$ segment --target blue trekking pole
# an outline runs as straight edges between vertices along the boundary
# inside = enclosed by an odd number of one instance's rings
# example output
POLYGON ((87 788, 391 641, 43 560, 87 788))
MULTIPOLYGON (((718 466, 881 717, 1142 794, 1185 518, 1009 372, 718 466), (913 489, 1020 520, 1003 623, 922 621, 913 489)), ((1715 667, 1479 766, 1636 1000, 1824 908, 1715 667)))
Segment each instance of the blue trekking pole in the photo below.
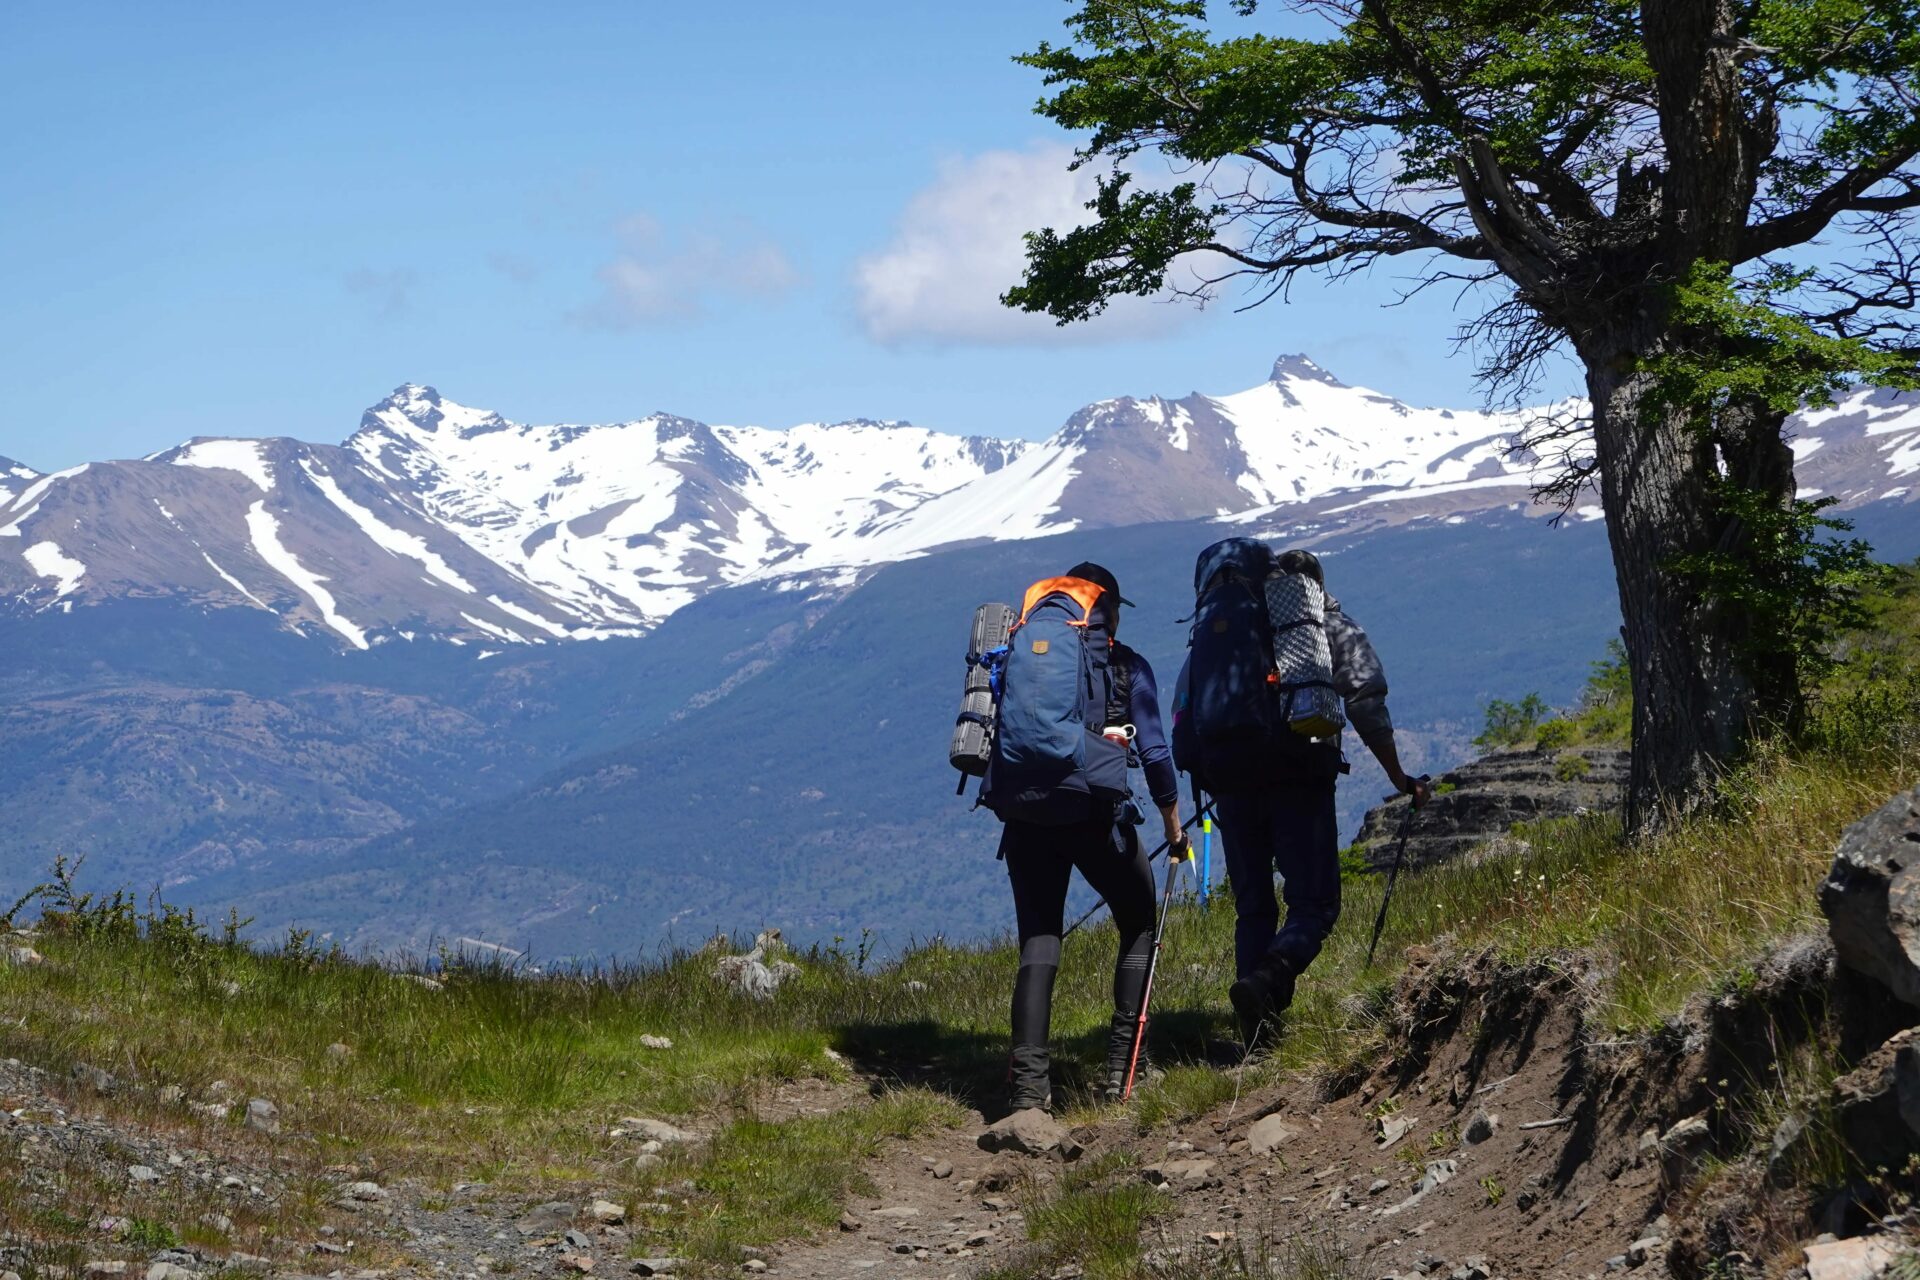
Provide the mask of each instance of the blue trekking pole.
POLYGON ((1201 855, 1194 866, 1197 883, 1197 901, 1203 909, 1209 905, 1211 882, 1210 868, 1211 864, 1212 815, 1209 806, 1202 802, 1203 791, 1196 777, 1190 786, 1195 816, 1200 818, 1203 835, 1201 855))
POLYGON ((1211 880, 1210 868, 1213 825, 1211 813, 1202 820, 1203 839, 1200 866, 1200 903, 1204 908, 1209 903, 1211 880))

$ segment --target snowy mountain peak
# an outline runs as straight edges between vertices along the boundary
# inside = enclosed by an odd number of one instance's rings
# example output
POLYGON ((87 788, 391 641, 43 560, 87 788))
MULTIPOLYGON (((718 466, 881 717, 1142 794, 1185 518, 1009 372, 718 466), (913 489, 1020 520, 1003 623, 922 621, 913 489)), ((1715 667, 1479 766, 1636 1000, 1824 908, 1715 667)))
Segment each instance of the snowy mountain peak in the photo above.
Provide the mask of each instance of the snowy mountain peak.
POLYGON ((1303 354, 1282 354, 1274 361, 1268 381, 1277 384, 1293 381, 1309 381, 1344 389, 1347 385, 1303 354))
MULTIPOLYGON (((1107 399, 1085 406, 1044 442, 959 436, 888 420, 809 421, 786 429, 713 425, 668 413, 598 425, 527 425, 449 400, 429 385, 406 383, 368 411, 344 447, 278 439, 199 438, 141 460, 84 465, 48 476, 0 458, 0 608, 36 611, 163 595, 275 615, 279 626, 363 648, 419 636, 490 645, 642 633, 701 596, 732 584, 773 578, 812 591, 851 585, 869 567, 946 547, 1162 521, 1224 520, 1252 532, 1328 531, 1423 519, 1461 519, 1527 502, 1538 462, 1511 454, 1510 439, 1531 414, 1424 409, 1339 381, 1306 356, 1281 356, 1269 380, 1233 394, 1107 399)), ((1803 486, 1854 503, 1920 499, 1920 397, 1873 392, 1798 418, 1793 427, 1803 486)))
POLYGON ((40 478, 40 473, 33 469, 4 456, 0 456, 0 506, 4 506, 11 500, 12 496, 40 478))
POLYGON ((908 421, 899 419, 877 419, 862 417, 856 417, 839 421, 825 425, 835 429, 865 429, 898 430, 913 429, 914 424, 908 421))
POLYGON ((512 425, 496 413, 459 404, 444 398, 432 386, 408 383, 398 387, 380 403, 367 410, 362 419, 362 429, 377 431, 381 429, 438 434, 444 430, 464 437, 505 428, 512 425))

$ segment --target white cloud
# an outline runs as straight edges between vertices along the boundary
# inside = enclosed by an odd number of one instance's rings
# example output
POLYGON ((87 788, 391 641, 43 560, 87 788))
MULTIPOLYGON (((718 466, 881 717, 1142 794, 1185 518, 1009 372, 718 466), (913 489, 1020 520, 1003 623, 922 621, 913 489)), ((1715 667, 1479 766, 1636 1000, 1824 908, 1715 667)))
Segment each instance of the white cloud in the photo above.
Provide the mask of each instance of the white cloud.
POLYGON ((909 200, 890 243, 854 264, 854 284, 858 313, 869 336, 884 344, 912 340, 984 344, 1080 343, 1119 340, 1166 332, 1196 314, 1190 305, 1124 296, 1094 320, 1060 327, 1051 318, 1003 307, 998 296, 1022 279, 1025 263, 1024 233, 1047 227, 1063 230, 1093 220, 1086 206, 1096 193, 1096 174, 1092 169, 1069 170, 1073 152, 1065 145, 1045 144, 1022 151, 992 151, 943 163, 938 177, 909 200))
POLYGON ((799 283, 800 275, 777 244, 748 226, 670 234, 652 217, 641 214, 622 220, 617 229, 624 251, 595 272, 602 287, 600 296, 576 313, 576 319, 597 327, 623 329, 687 321, 703 316, 715 297, 777 298, 799 283))

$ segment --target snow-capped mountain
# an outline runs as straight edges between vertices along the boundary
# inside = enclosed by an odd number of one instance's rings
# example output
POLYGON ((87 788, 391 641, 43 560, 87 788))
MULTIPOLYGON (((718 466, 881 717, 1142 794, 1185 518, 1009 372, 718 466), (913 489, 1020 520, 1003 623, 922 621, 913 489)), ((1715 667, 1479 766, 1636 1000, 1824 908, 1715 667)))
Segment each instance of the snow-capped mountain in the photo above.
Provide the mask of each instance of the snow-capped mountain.
MULTIPOLYGON (((1540 463, 1511 451, 1511 440, 1536 414, 1421 408, 1338 380, 1303 356, 1282 356, 1261 385, 1232 395, 1100 400, 1041 442, 949 435, 904 424, 861 420, 778 429, 714 426, 666 414, 606 425, 524 425, 408 384, 374 407, 339 447, 284 439, 197 439, 142 460, 95 463, 48 475, 0 458, 0 608, 64 611, 120 597, 159 597, 277 614, 286 626, 357 648, 433 636, 457 643, 518 643, 642 633, 699 596, 727 585, 776 577, 795 587, 848 583, 863 569, 955 545, 1160 521, 1216 518, 1299 534, 1431 518, 1458 520, 1526 502, 1540 463)), ((1920 470, 1920 398, 1871 391, 1795 422, 1803 487, 1854 502, 1912 498, 1905 478, 1920 470)))
POLYGON ((0 504, 4 504, 28 485, 39 478, 40 473, 24 465, 4 456, 0 456, 0 504))

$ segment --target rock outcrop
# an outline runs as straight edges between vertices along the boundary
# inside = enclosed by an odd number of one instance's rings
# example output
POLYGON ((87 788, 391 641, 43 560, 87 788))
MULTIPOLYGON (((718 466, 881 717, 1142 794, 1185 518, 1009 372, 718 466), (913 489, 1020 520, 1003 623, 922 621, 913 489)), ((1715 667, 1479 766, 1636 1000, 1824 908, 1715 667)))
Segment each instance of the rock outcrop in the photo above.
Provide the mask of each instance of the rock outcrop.
POLYGON ((1847 829, 1838 845, 1832 867, 1818 894, 1828 921, 1836 952, 1845 966, 1878 981, 1907 1005, 1920 1010, 1920 786, 1902 794, 1847 829))
MULTIPOLYGON (((1630 766, 1626 749, 1613 747, 1585 746, 1554 750, 1526 749, 1494 751, 1435 779, 1436 793, 1431 803, 1416 816, 1409 831, 1404 868, 1423 867, 1463 857, 1507 835, 1516 823, 1613 810, 1620 806, 1630 766)), ((1390 866, 1408 800, 1398 798, 1368 812, 1357 842, 1369 865, 1378 871, 1390 866)))
POLYGON ((1848 1147, 1869 1165, 1900 1169, 1920 1146, 1920 1027, 1900 1032, 1867 1056, 1855 1069, 1836 1081, 1833 1087, 1833 1108, 1848 1147))

